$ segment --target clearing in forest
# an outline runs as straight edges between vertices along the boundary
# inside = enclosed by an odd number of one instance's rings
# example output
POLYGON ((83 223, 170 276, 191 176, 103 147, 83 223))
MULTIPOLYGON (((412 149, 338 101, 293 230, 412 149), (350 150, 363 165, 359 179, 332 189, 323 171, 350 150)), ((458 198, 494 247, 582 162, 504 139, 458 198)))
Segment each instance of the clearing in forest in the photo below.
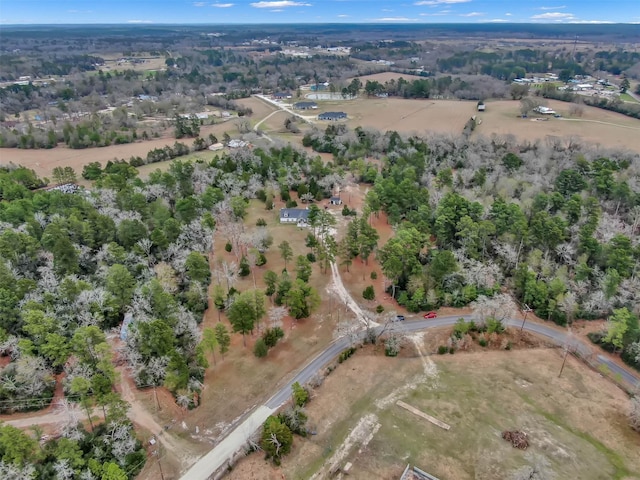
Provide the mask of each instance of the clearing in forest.
POLYGON ((416 465, 439 478, 471 479, 478 478, 514 478, 535 468, 543 475, 539 478, 623 479, 640 478, 640 436, 627 426, 625 415, 629 403, 627 396, 598 374, 570 357, 560 379, 558 373, 562 360, 561 353, 554 349, 535 348, 511 351, 488 351, 429 357, 418 359, 415 347, 404 348, 403 356, 391 359, 368 347, 338 367, 315 392, 308 408, 309 422, 318 433, 305 439, 295 437, 293 450, 278 471, 270 467, 261 454, 251 455, 234 468, 230 479, 250 478, 268 479, 281 472, 287 478, 310 478, 332 459, 362 420, 374 414, 380 427, 364 449, 360 444, 349 449, 348 455, 341 455, 341 468, 350 461, 349 479, 398 478, 407 464, 416 465), (452 426, 448 432, 395 405, 400 399, 452 426), (527 433, 530 446, 525 451, 514 448, 500 436, 503 430, 521 430, 527 433), (431 375, 425 375, 425 367, 434 362, 431 375), (385 398, 393 398, 393 402, 380 402, 385 398))

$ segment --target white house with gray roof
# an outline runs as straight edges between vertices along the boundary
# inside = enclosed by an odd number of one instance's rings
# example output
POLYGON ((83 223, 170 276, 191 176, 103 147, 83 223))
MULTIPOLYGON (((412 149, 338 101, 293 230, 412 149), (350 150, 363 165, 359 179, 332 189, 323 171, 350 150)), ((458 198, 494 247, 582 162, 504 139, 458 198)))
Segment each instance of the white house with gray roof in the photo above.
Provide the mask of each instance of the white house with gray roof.
POLYGON ((308 221, 309 209, 291 208, 281 208, 280 211, 280 223, 295 223, 299 226, 306 226, 308 221))

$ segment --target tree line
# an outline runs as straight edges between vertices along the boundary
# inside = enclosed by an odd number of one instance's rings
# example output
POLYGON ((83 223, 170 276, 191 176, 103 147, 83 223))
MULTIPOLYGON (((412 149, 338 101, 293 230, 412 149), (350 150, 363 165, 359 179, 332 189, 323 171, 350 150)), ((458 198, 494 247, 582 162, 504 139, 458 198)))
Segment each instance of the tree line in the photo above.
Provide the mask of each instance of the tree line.
MULTIPOLYGON (((507 286, 520 303, 533 308, 539 317, 564 325, 578 318, 612 318, 618 310, 627 308, 631 316, 623 329, 624 344, 619 344, 618 350, 635 352, 639 340, 637 327, 640 247, 637 241, 640 224, 640 198, 637 154, 582 145, 574 139, 550 138, 544 141, 517 143, 509 137, 448 138, 440 135, 404 136, 392 131, 383 134, 370 130, 347 131, 344 127, 330 126, 324 131, 312 131, 306 137, 308 144, 333 152, 336 163, 354 168, 355 177, 372 184, 366 199, 365 217, 383 212, 396 231, 394 236, 376 251, 393 298, 411 311, 429 310, 442 306, 465 306, 482 295, 492 296, 507 286), (367 162, 368 157, 379 157, 383 165, 378 169, 367 162)), ((344 250, 343 259, 349 262, 356 250, 344 250)), ((637 365, 637 355, 624 354, 637 365)))

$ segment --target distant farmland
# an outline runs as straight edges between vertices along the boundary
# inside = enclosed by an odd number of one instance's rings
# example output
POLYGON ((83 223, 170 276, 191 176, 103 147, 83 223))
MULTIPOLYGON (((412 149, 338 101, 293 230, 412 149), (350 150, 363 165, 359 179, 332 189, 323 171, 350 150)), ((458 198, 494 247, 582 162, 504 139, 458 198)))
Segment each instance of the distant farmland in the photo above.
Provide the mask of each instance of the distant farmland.
MULTIPOLYGON (((522 140, 533 141, 551 136, 558 137, 572 137, 594 145, 627 149, 640 152, 640 120, 593 107, 583 106, 583 116, 573 118, 568 114, 572 104, 558 101, 547 101, 548 106, 560 113, 562 118, 547 117, 548 121, 538 121, 531 115, 525 119, 519 117, 520 102, 510 100, 487 101, 485 112, 476 112, 476 101, 383 98, 363 97, 348 101, 318 101, 319 109, 313 113, 328 111, 345 111, 349 117, 346 123, 352 128, 360 126, 373 128, 382 131, 395 130, 401 133, 423 135, 428 132, 460 134, 469 118, 474 115, 482 121, 473 134, 486 136, 511 134, 522 140)), ((58 166, 71 166, 80 174, 83 165, 96 161, 103 164, 110 160, 135 156, 145 157, 150 150, 174 144, 175 139, 170 136, 137 143, 79 150, 73 150, 63 146, 48 150, 0 149, 0 164, 14 163, 34 169, 38 175, 50 177, 53 169, 58 166)), ((249 119, 253 122, 258 121, 273 111, 272 107, 254 98, 241 101, 254 110, 254 115, 249 119)), ((236 124, 230 122, 203 127, 201 134, 206 137, 211 132, 220 138, 226 132, 237 135, 236 124)), ((286 114, 282 114, 269 119, 264 125, 277 136, 286 114)), ((315 121, 316 126, 322 129, 329 123, 315 121)), ((191 145, 192 139, 182 139, 185 144, 191 145)), ((293 140, 290 134, 282 139, 293 140)))
POLYGON ((593 107, 583 106, 583 117, 570 117, 569 110, 572 104, 558 101, 548 101, 548 106, 562 114, 563 118, 550 117, 547 121, 537 121, 530 115, 528 119, 519 118, 520 102, 509 100, 490 101, 486 103, 486 112, 476 112, 476 102, 449 100, 412 100, 393 98, 362 98, 347 102, 324 102, 319 106, 323 109, 345 111, 349 116, 348 125, 353 128, 359 126, 375 128, 382 131, 395 130, 404 133, 421 135, 429 131, 443 133, 460 134, 470 117, 476 115, 482 122, 473 135, 512 134, 518 138, 532 141, 550 136, 561 137, 576 137, 586 142, 607 147, 625 148, 640 152, 640 120, 593 107))

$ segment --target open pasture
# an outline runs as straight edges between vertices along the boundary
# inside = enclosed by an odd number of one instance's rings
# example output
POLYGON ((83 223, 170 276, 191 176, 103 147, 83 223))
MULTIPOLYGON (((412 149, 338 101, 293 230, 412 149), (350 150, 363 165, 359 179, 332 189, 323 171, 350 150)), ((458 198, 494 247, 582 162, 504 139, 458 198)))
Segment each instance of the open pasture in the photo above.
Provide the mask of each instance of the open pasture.
MULTIPOLYGON (((352 463, 348 479, 398 478, 408 462, 442 479, 512 478, 583 479, 640 479, 640 436, 628 427, 624 416, 629 404, 626 394, 570 356, 560 379, 558 373, 562 360, 561 352, 554 349, 535 348, 511 351, 488 351, 418 358, 411 341, 401 356, 395 359, 384 357, 382 352, 365 349, 339 366, 314 393, 308 408, 309 423, 318 434, 302 439, 296 436, 291 454, 284 459, 281 470, 273 470, 260 453, 251 455, 233 469, 230 479, 253 478, 309 478, 327 469, 340 456, 337 468, 352 463), (500 437, 504 430, 521 430, 528 435, 529 448, 520 451, 500 437), (399 399, 422 412, 450 425, 450 430, 444 430, 397 405, 399 399), (534 467, 538 469, 540 477, 519 476, 534 467)), ((414 338, 423 351, 427 349, 419 338, 414 338)))
POLYGON ((550 100, 544 102, 563 116, 562 118, 546 117, 545 121, 536 120, 536 116, 530 114, 528 118, 520 118, 520 102, 511 100, 487 101, 485 112, 476 112, 476 102, 472 101, 416 99, 381 98, 362 98, 347 102, 324 102, 322 106, 327 109, 345 111, 349 117, 347 124, 353 128, 360 126, 374 128, 382 131, 395 130, 402 133, 422 135, 427 132, 448 133, 455 135, 462 133, 465 123, 474 115, 483 122, 475 129, 474 135, 513 135, 519 139, 533 141, 551 136, 558 137, 572 137, 588 143, 609 147, 625 148, 640 152, 640 121, 617 113, 582 105, 583 112, 581 117, 570 116, 571 103, 550 100))

